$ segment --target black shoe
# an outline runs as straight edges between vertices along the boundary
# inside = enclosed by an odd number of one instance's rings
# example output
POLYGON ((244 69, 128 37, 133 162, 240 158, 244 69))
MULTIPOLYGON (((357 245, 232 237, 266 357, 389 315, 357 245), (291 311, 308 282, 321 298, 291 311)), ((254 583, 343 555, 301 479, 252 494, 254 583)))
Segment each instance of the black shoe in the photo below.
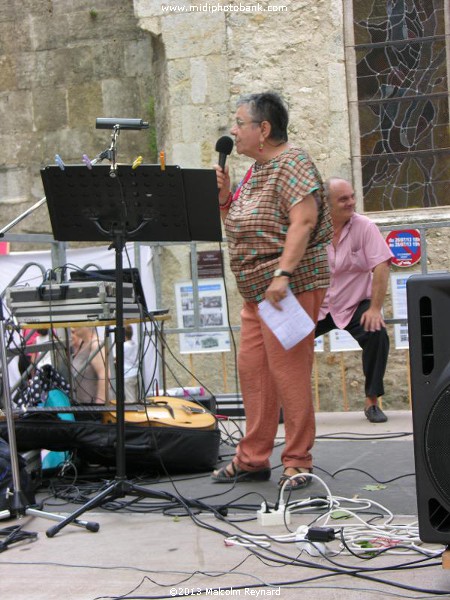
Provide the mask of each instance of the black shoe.
POLYGON ((365 417, 372 423, 385 423, 388 419, 384 412, 380 409, 378 405, 372 405, 364 409, 365 417))

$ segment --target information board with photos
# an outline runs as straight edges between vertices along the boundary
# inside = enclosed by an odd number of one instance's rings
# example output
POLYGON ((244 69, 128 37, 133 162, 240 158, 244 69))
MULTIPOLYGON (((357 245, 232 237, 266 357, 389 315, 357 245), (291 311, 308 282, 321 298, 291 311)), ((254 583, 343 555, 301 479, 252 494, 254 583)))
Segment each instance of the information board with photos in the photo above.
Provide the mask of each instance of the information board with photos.
MULTIPOLYGON (((198 279, 198 294, 200 327, 226 327, 228 323, 228 316, 223 278, 198 279)), ((223 352, 230 351, 230 336, 228 331, 210 331, 198 331, 179 334, 180 352, 189 354, 198 353, 223 352)), ((195 318, 194 309, 195 300, 192 281, 175 284, 175 290, 178 326, 180 328, 187 328, 194 327, 195 318)))

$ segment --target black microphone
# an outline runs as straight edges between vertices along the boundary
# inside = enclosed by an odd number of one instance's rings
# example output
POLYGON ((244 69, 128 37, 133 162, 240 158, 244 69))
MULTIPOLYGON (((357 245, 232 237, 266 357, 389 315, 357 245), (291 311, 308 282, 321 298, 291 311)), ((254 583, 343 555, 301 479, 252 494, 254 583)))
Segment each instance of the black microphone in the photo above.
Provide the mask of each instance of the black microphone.
POLYGON ((117 126, 121 129, 135 130, 139 130, 149 128, 149 123, 142 120, 143 119, 111 118, 96 118, 96 129, 112 129, 117 126))
POLYGON ((233 139, 228 136, 223 136, 217 140, 215 148, 216 151, 219 152, 219 165, 223 171, 224 170, 227 156, 231 154, 234 144, 233 139))

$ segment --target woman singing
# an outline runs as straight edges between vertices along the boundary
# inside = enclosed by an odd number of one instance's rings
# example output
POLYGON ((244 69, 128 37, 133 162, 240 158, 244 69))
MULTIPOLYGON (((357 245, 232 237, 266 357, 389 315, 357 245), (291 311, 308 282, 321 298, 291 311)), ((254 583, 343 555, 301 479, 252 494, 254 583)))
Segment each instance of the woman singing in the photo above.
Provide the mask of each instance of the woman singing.
POLYGON ((231 266, 244 301, 241 313, 241 337, 238 361, 238 368, 246 418, 246 432, 231 463, 213 472, 212 479, 217 482, 264 481, 270 478, 270 459, 278 426, 281 406, 284 415, 285 431, 285 446, 282 452, 283 473, 279 485, 287 481, 291 490, 305 487, 312 479, 306 475, 312 471, 311 449, 315 439, 315 419, 312 399, 311 378, 314 348, 314 331, 290 350, 285 350, 275 336, 259 317, 257 304, 266 298, 276 309, 290 287, 297 300, 315 323, 329 280, 326 246, 332 238, 332 226, 320 176, 312 160, 304 150, 288 143, 288 113, 284 103, 276 93, 268 93, 246 95, 238 101, 234 125, 229 132, 234 136, 237 152, 255 161, 236 191, 232 194, 228 169, 216 168, 219 191, 219 202, 228 240, 231 266))

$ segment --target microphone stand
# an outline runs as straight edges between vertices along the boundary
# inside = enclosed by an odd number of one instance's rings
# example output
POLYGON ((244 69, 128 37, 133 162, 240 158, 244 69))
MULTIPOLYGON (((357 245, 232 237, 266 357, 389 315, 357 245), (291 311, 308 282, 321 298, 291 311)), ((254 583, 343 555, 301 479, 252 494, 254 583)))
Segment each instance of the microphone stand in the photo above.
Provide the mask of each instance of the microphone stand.
MULTIPOLYGON (((5 323, 2 298, 0 296, 0 363, 2 367, 4 411, 7 424, 8 440, 10 453, 13 488, 8 491, 8 509, 0 512, 0 519, 11 517, 22 517, 29 514, 61 522, 66 520, 65 516, 47 512, 31 507, 21 487, 18 453, 12 409, 12 404, 5 336, 5 323)), ((111 145, 95 157, 89 164, 93 165, 107 158, 111 160, 111 175, 115 177, 115 169, 116 143, 120 128, 114 127, 111 145)), ((4 237, 6 233, 48 201, 45 196, 0 230, 0 238, 4 237)), ((71 518, 70 523, 77 526, 83 527, 90 531, 95 532, 99 531, 99 523, 91 522, 71 518)))
MULTIPOLYGON (((52 537, 67 524, 83 527, 92 532, 98 532, 99 523, 81 520, 77 518, 90 507, 99 505, 107 496, 120 497, 131 491, 140 496, 165 497, 165 494, 150 494, 146 488, 133 485, 126 481, 124 450, 124 416, 123 412, 124 398, 123 349, 124 337, 123 321, 122 254, 125 242, 125 231, 120 229, 113 234, 113 243, 116 253, 116 266, 119 283, 116 300, 117 316, 116 324, 118 372, 117 377, 118 390, 117 405, 118 424, 117 431, 117 456, 118 460, 116 481, 84 506, 67 517, 42 511, 30 506, 21 488, 19 463, 12 408, 5 337, 3 303, 0 296, 0 363, 2 368, 3 382, 4 409, 6 418, 11 461, 11 469, 13 488, 8 494, 9 510, 0 511, 0 519, 11 516, 22 517, 27 514, 44 517, 58 522, 57 526, 49 529, 46 533, 47 537, 52 537)), ((117 139, 120 132, 120 123, 106 124, 113 129, 110 147, 102 152, 91 161, 86 157, 82 157, 88 168, 107 157, 111 163, 110 177, 117 177, 116 156, 117 139)), ((43 198, 0 230, 0 237, 46 202, 47 198, 43 198)), ((124 128, 136 128, 134 120, 116 119, 114 121, 123 121, 124 128)), ((148 127, 147 123, 139 126, 140 129, 148 127)), ((64 164, 59 164, 60 168, 64 170, 64 164)))
MULTIPOLYGON (((115 249, 115 264, 117 285, 116 290, 116 319, 115 330, 116 352, 116 474, 114 480, 110 482, 106 482, 106 486, 94 497, 63 519, 57 524, 46 531, 47 537, 52 538, 68 524, 77 523, 79 516, 85 512, 101 505, 108 501, 129 496, 143 497, 170 500, 171 496, 165 492, 150 491, 146 487, 135 484, 127 479, 126 474, 125 422, 124 413, 125 396, 124 391, 124 340, 123 293, 123 252, 127 238, 137 233, 145 224, 145 219, 132 231, 126 231, 125 219, 117 220, 122 222, 112 231, 106 230, 101 224, 100 220, 95 218, 93 220, 100 234, 106 236, 111 236, 112 240, 111 248, 115 249)), ((110 172, 110 176, 115 177, 116 173, 110 172)), ((116 138, 113 133, 113 144, 116 138)))

